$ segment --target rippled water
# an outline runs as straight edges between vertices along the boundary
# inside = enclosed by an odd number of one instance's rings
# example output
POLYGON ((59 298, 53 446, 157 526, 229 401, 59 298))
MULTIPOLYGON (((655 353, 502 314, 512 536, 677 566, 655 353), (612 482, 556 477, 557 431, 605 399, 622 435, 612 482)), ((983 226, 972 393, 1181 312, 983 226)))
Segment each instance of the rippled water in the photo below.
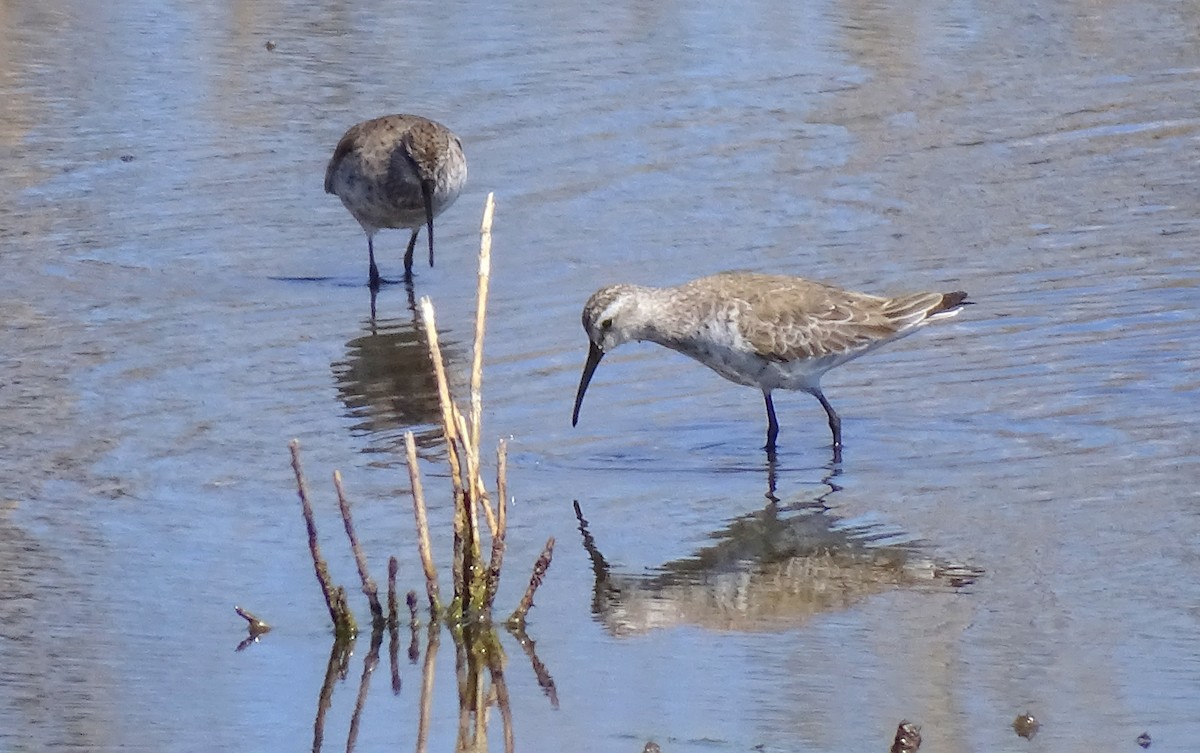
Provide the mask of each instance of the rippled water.
MULTIPOLYGON (((1200 733, 1200 588, 1198 198, 1200 12, 1191 2, 841 2, 631 5, 123 3, 110 8, 0 1, 0 690, 0 746, 7 750, 308 749, 330 642, 295 499, 285 442, 299 436, 337 578, 355 577, 338 533, 328 473, 341 468, 377 578, 395 553, 406 588, 420 585, 400 446, 405 429, 417 431, 431 499, 448 498, 422 330, 403 285, 383 289, 371 319, 363 233, 321 183, 325 160, 348 124, 383 112, 414 111, 446 122, 462 136, 472 171, 467 192, 438 220, 438 267, 419 269, 414 293, 433 297, 453 382, 461 388, 469 365, 478 224, 485 193, 498 195, 487 355, 485 433, 511 438, 512 527, 503 603, 513 604, 547 535, 559 543, 529 629, 558 694, 554 708, 516 642, 505 643, 517 745, 522 750, 635 751, 652 738, 665 750, 885 750, 901 717, 924 725, 924 751, 1128 749, 1147 730, 1156 750, 1187 750, 1200 733), (586 343, 577 318, 586 295, 606 282, 675 283, 729 267, 798 274, 875 292, 964 288, 978 303, 959 317, 829 374, 824 386, 844 419, 845 462, 831 471, 824 414, 807 394, 779 394, 780 463, 771 477, 762 456, 762 398, 656 346, 622 349, 597 372, 579 428, 568 421, 586 343), (277 629, 244 653, 235 603, 259 613, 277 629), (1010 722, 1028 710, 1042 723, 1032 744, 1016 739, 1010 722)), ((359 749, 413 746, 420 665, 401 661, 399 696, 376 678, 358 733, 359 749)), ((430 748, 449 748, 457 725, 452 651, 440 652, 430 748)), ((344 746, 364 640, 328 715, 325 749, 344 746)), ((376 238, 382 273, 395 275, 407 236, 397 231, 376 238)))

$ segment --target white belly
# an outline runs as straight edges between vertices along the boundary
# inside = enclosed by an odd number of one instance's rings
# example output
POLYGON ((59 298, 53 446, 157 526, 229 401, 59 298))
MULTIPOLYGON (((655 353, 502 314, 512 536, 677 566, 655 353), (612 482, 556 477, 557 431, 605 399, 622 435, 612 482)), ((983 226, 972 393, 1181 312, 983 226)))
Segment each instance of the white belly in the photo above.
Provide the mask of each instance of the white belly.
POLYGON ((749 344, 732 332, 723 328, 721 332, 706 331, 703 337, 692 338, 685 342, 675 343, 669 346, 698 361, 732 382, 768 391, 776 389, 797 390, 812 392, 819 389, 820 378, 830 369, 855 358, 874 348, 869 347, 854 351, 807 359, 797 359, 785 362, 764 358, 755 353, 749 344))

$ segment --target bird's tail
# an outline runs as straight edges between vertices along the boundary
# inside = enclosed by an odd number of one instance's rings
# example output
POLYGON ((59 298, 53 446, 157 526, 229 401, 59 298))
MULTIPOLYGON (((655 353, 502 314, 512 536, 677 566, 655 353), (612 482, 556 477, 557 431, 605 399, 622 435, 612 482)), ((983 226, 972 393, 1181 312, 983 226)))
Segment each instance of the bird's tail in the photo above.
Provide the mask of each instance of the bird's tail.
POLYGON ((969 304, 966 293, 962 291, 945 293, 922 293, 898 297, 887 301, 884 307, 884 315, 901 330, 930 321, 955 315, 961 310, 962 306, 969 304))
POLYGON ((965 291, 956 291, 942 294, 940 302, 926 313, 926 319, 931 319, 947 317, 957 315, 964 305, 970 305, 974 302, 966 300, 968 295, 965 291))

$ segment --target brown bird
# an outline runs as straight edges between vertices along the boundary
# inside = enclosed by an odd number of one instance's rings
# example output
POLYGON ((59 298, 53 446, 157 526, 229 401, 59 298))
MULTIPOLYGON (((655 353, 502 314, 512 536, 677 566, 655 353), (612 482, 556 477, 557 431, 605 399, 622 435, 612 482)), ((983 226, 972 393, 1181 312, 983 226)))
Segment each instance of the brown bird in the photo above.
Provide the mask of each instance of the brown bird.
POLYGON ((404 259, 406 280, 411 280, 414 248, 421 226, 428 227, 429 263, 433 266, 433 219, 456 200, 466 181, 467 167, 460 139, 445 126, 420 116, 396 114, 365 121, 352 126, 340 140, 327 167, 325 178, 325 192, 338 195, 346 208, 360 224, 368 237, 370 287, 375 291, 381 282, 373 251, 373 236, 381 228, 408 228, 412 230, 404 259))
POLYGON ((802 390, 817 398, 827 414, 833 437, 834 460, 840 462, 842 443, 840 418, 821 391, 820 378, 829 370, 910 333, 930 322, 957 314, 966 302, 966 292, 926 292, 890 298, 849 291, 796 277, 726 271, 673 287, 658 288, 619 284, 599 289, 586 303, 581 317, 591 345, 576 397, 572 420, 576 425, 583 399, 596 367, 607 352, 630 340, 654 342, 693 358, 732 382, 761 389, 764 396, 768 422, 765 451, 774 458, 778 426, 772 399, 774 389, 802 390))

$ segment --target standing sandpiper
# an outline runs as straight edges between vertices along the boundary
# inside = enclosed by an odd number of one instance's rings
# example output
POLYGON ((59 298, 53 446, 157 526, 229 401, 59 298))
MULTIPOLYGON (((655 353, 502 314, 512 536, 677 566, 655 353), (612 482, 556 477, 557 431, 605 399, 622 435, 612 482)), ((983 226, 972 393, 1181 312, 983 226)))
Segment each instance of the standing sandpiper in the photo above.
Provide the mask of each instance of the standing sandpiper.
POLYGON ((926 292, 889 298, 849 291, 796 277, 728 271, 673 287, 657 288, 617 284, 597 290, 585 305, 581 319, 591 345, 575 401, 572 423, 576 425, 584 395, 594 372, 605 353, 630 340, 654 342, 691 357, 734 383, 760 388, 764 396, 768 422, 766 451, 773 460, 778 429, 772 398, 773 389, 804 390, 818 399, 826 412, 833 437, 834 461, 841 461, 840 418, 821 391, 819 380, 826 371, 908 334, 926 323, 958 314, 965 302, 966 292, 926 292))
POLYGON ((361 225, 368 238, 370 287, 378 290, 381 280, 374 258, 373 236, 381 228, 410 228, 412 232, 405 255, 405 280, 411 279, 414 247, 422 224, 428 228, 429 262, 433 267, 433 219, 456 200, 467 178, 467 166, 460 139, 445 126, 420 116, 396 114, 365 121, 352 126, 340 140, 327 167, 324 184, 326 193, 337 194, 347 209, 361 225))

